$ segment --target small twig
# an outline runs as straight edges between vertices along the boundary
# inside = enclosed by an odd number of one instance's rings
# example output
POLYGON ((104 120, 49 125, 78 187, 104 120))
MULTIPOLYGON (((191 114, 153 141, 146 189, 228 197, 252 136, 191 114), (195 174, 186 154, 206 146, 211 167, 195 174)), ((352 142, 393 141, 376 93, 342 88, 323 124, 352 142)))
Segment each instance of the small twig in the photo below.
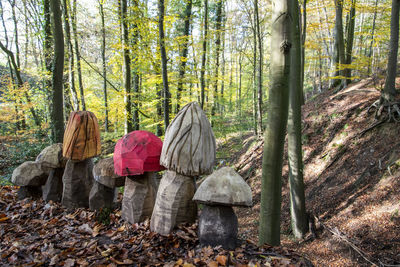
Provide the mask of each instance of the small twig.
POLYGON ((355 251, 365 260, 373 266, 379 267, 378 266, 378 265, 367 258, 366 254, 359 248, 354 244, 343 234, 339 231, 336 227, 333 229, 324 224, 325 223, 320 222, 321 225, 327 230, 340 240, 347 244, 348 245, 355 251))
POLYGON ((384 123, 386 121, 384 120, 380 120, 361 132, 359 135, 359 137, 361 137, 367 132, 384 123))

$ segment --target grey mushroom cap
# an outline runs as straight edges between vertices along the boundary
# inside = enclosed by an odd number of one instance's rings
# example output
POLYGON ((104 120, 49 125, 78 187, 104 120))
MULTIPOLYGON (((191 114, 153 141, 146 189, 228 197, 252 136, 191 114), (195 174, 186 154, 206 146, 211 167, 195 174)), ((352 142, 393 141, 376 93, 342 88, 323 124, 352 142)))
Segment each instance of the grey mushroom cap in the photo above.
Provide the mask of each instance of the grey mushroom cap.
POLYGON ((197 190, 194 196, 193 200, 202 203, 209 205, 241 206, 252 206, 252 194, 250 186, 246 183, 243 179, 233 168, 229 167, 224 167, 217 170, 207 177, 197 190))
POLYGON ((62 168, 64 168, 66 163, 62 156, 62 144, 60 143, 55 143, 55 144, 48 146, 42 150, 40 154, 36 157, 36 162, 40 163, 43 170, 47 173, 49 173, 51 169, 62 168))
POLYGON ((101 184, 108 187, 113 188, 117 187, 124 186, 125 182, 125 177, 122 177, 114 173, 114 164, 112 156, 111 158, 107 158, 99 160, 93 169, 93 175, 95 180, 101 184))
POLYGON ((41 164, 37 162, 31 161, 27 161, 22 164, 15 169, 14 169, 11 180, 13 184, 21 186, 40 186, 45 184, 48 176, 42 169, 41 164))
POLYGON ((160 164, 173 171, 186 176, 195 176, 212 173, 215 162, 216 144, 214 135, 212 130, 211 125, 204 112, 196 102, 192 102, 183 107, 178 113, 167 129, 160 158, 160 164))

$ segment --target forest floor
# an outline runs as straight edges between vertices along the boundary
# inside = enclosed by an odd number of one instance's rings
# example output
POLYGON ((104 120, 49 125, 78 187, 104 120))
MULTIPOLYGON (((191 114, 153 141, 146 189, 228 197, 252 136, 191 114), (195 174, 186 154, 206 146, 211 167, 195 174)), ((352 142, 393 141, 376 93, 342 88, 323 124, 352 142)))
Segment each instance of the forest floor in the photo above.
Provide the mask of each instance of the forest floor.
MULTIPOLYGON (((368 108, 380 95, 370 78, 354 84, 339 92, 327 91, 308 101, 303 107, 303 133, 302 131, 306 207, 311 217, 315 219, 317 237, 309 235, 303 241, 295 241, 291 235, 290 224, 287 155, 285 157, 283 171, 282 213, 281 220, 282 246, 295 250, 311 260, 315 266, 400 266, 400 123, 386 123, 362 134, 362 132, 374 123, 374 111, 367 112, 368 108)), ((263 141, 249 132, 228 136, 219 149, 219 155, 234 155, 226 164, 234 167, 246 180, 252 189, 254 206, 250 209, 237 209, 241 238, 257 241, 260 202, 263 141)))
MULTIPOLYGON (((263 141, 251 133, 243 132, 229 135, 218 141, 218 164, 233 166, 246 180, 252 188, 254 206, 250 208, 238 208, 240 247, 231 253, 220 248, 200 248, 196 232, 197 225, 183 225, 169 236, 161 236, 150 231, 147 222, 133 225, 122 222, 119 209, 105 215, 93 212, 86 209, 68 210, 58 204, 28 199, 16 201, 16 187, 0 185, 0 265, 37 266, 113 266, 122 265, 133 266, 156 265, 181 266, 229 266, 244 266, 257 264, 265 266, 308 266, 307 258, 316 266, 392 266, 400 264, 400 143, 400 124, 386 123, 361 135, 362 131, 374 123, 374 113, 367 113, 368 108, 379 96, 379 91, 375 89, 372 80, 368 79, 354 84, 338 93, 327 91, 308 101, 303 108, 304 175, 306 190, 306 205, 311 217, 315 218, 316 236, 308 235, 303 241, 297 241, 291 236, 288 194, 288 166, 285 158, 283 170, 282 213, 281 220, 282 246, 273 248, 268 246, 257 247, 261 184, 263 141)), ((6 173, 15 165, 37 154, 43 147, 28 148, 25 144, 10 146, 10 137, 0 141, 0 177, 6 173), (11 146, 15 148, 12 158, 10 154, 11 146), (22 154, 28 150, 30 155, 22 154)), ((112 153, 113 143, 105 143, 104 154, 112 153)))

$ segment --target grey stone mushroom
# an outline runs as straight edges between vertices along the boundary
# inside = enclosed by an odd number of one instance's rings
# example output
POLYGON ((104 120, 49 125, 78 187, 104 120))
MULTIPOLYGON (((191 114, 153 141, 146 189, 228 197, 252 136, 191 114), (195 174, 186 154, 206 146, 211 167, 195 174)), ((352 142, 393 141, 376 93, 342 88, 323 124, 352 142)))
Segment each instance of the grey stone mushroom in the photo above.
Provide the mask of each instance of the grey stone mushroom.
POLYGON ((116 201, 117 191, 117 187, 125 186, 125 178, 115 174, 114 169, 114 165, 113 158, 107 158, 99 160, 93 169, 93 176, 95 181, 92 186, 89 196, 89 208, 93 210, 99 210, 103 208, 108 208, 112 209, 116 201))
POLYGON ((215 152, 216 148, 215 139, 211 126, 204 112, 196 102, 192 102, 183 107, 178 113, 167 129, 164 140, 160 159, 160 164, 168 169, 161 179, 151 220, 150 226, 151 230, 164 235, 169 234, 176 225, 185 222, 194 222, 197 216, 197 208, 196 204, 192 199, 195 192, 195 178, 200 175, 211 173, 215 162, 215 152))
POLYGON ((47 147, 37 156, 36 161, 41 164, 42 169, 48 176, 46 183, 42 187, 42 198, 46 201, 51 201, 49 200, 60 202, 61 200, 63 188, 62 178, 64 171, 66 160, 62 155, 62 143, 57 143, 47 147))
POLYGON ((36 198, 40 198, 42 193, 41 186, 45 184, 47 179, 48 174, 43 171, 40 163, 33 161, 28 161, 23 163, 19 166, 13 171, 11 180, 13 184, 20 186, 20 188, 18 191, 18 199, 23 199, 29 197, 36 198))
POLYGON ((224 167, 209 175, 199 187, 194 196, 193 200, 203 204, 203 208, 199 218, 198 235, 200 244, 204 246, 216 246, 221 245, 223 248, 231 250, 235 249, 237 245, 238 221, 232 206, 252 206, 252 194, 249 185, 244 181, 242 177, 229 167, 224 167))

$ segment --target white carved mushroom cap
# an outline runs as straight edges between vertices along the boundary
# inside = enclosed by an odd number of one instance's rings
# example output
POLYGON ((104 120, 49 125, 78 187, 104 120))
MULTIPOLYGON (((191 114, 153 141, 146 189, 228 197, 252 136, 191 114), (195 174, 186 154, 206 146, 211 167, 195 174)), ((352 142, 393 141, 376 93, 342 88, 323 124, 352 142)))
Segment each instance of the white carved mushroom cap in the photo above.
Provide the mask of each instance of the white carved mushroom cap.
POLYGON ((234 169, 230 167, 224 167, 217 170, 207 177, 197 190, 192 200, 202 203, 212 205, 241 206, 252 206, 252 195, 250 186, 248 185, 238 173, 236 173, 234 169))
POLYGON ((51 145, 43 149, 41 153, 37 156, 36 161, 37 162, 41 164, 43 169, 46 173, 49 173, 51 168, 52 169, 61 168, 65 166, 65 162, 63 162, 62 157, 62 145, 61 143, 58 143, 51 145))
POLYGON ((178 113, 167 129, 164 140, 160 160, 160 164, 164 166, 168 169, 187 176, 195 176, 203 174, 209 174, 212 172, 215 160, 215 155, 216 149, 215 138, 210 124, 204 112, 196 102, 192 102, 183 107, 178 113))

